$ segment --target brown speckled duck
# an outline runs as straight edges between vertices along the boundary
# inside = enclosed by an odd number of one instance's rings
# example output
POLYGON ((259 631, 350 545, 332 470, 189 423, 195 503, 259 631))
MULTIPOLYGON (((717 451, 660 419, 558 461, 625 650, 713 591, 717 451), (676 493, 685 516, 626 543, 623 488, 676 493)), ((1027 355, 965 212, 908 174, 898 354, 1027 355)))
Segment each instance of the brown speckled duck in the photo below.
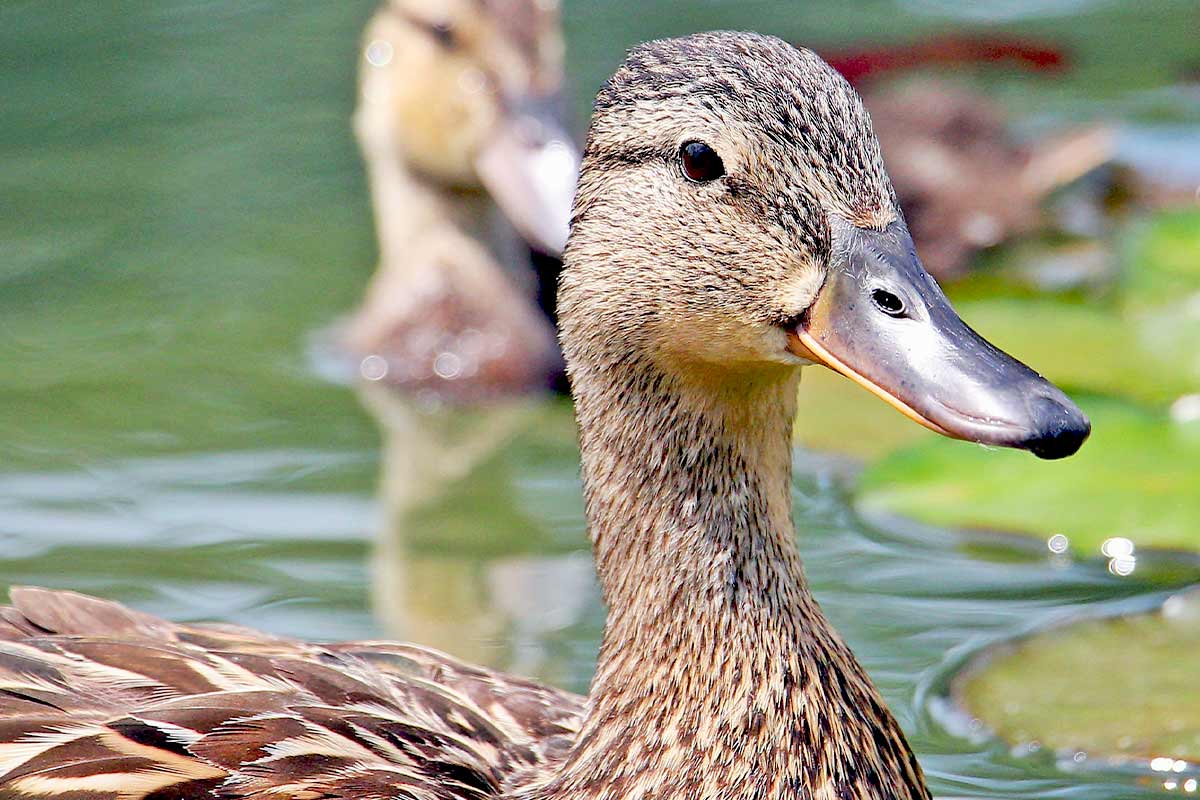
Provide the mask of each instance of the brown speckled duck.
POLYGON ((590 697, 578 697, 458 662, 420 647, 388 643, 308 644, 232 628, 170 624, 105 601, 43 590, 16 590, 0 617, 0 797, 84 800, 223 798, 483 800, 651 800, 911 800, 930 796, 920 768, 899 727, 849 648, 827 621, 805 582, 790 514, 790 441, 800 367, 820 362, 857 381, 915 419, 947 436, 1027 449, 1049 459, 1074 453, 1088 433, 1087 418, 1055 387, 978 337, 956 316, 915 255, 862 105, 850 86, 812 53, 754 34, 714 33, 637 47, 599 94, 582 169, 561 291, 562 340, 577 407, 589 530, 608 615, 590 697))
POLYGON ((529 244, 543 253, 558 255, 565 241, 578 156, 557 115, 562 77, 562 44, 556 0, 389 0, 374 17, 364 33, 355 128, 368 172, 379 244, 379 266, 363 302, 342 333, 343 346, 355 356, 365 379, 444 399, 477 400, 547 387, 561 370, 552 324, 534 302, 529 244))

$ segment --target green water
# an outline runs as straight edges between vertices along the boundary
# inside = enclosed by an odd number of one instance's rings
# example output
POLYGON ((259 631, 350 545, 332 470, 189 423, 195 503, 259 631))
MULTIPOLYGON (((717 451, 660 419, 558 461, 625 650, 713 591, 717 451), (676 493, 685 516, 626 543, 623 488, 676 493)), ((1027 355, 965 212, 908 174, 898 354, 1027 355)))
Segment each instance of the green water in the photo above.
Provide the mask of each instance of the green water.
MULTIPOLYGON (((0 10, 0 492, 0 582, 69 587, 112 597, 176 619, 223 619, 313 638, 411 636, 468 657, 586 690, 603 617, 587 559, 569 407, 562 400, 451 422, 386 407, 390 423, 421 434, 385 436, 352 389, 323 380, 311 354, 316 333, 354 305, 373 266, 373 240, 364 183, 349 127, 358 34, 374 3, 260 0, 57 3, 7 0, 0 10)), ((941 699, 951 672, 981 647, 1074 613, 1146 608, 1180 577, 1150 568, 1118 580, 1097 563, 1058 563, 1014 545, 981 546, 935 529, 858 518, 848 500, 854 473, 842 459, 797 453, 797 518, 813 586, 909 731, 938 794, 950 796, 1128 798, 1140 792, 1139 776, 1017 753, 963 728, 941 699)), ((1007 1, 973 7, 1050 9, 1007 22, 1005 29, 1059 37, 1076 48, 1077 72, 1053 81, 1003 75, 983 79, 1019 114, 1075 119, 1111 113, 1171 140, 1200 120, 1196 99, 1161 87, 1196 60, 1193 2, 1007 1)), ((714 27, 757 28, 810 44, 889 39, 961 27, 951 2, 707 2, 567 2, 566 23, 579 111, 625 47, 643 37, 714 27)))

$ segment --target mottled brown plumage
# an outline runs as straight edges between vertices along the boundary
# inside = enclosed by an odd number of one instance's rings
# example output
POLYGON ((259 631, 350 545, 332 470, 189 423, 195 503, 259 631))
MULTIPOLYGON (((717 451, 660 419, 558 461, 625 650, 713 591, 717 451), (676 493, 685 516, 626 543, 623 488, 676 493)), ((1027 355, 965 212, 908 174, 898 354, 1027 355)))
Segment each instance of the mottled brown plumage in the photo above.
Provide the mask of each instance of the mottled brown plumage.
POLYGON ((105 601, 71 593, 16 588, 0 623, 0 796, 11 798, 69 797, 73 800, 140 800, 144 798, 308 798, 457 800, 494 796, 510 781, 557 758, 574 738, 582 701, 577 697, 471 666, 419 646, 374 642, 314 645, 233 628, 175 625, 105 601))
POLYGON ((177 626, 75 595, 17 592, 0 639, 0 781, 7 796, 103 800, 181 797, 240 798, 521 798, 525 800, 912 800, 929 797, 913 754, 863 669, 824 617, 805 582, 790 515, 790 435, 800 359, 789 351, 789 324, 811 305, 829 270, 831 217, 882 228, 899 214, 867 116, 853 90, 815 55, 759 35, 722 33, 654 43, 637 48, 600 94, 586 152, 561 291, 562 340, 577 404, 590 535, 609 615, 591 695, 587 701, 464 665, 414 646, 374 643, 318 646, 224 629, 177 626), (691 183, 680 172, 680 145, 698 139, 717 148, 728 172, 712 183, 691 183))

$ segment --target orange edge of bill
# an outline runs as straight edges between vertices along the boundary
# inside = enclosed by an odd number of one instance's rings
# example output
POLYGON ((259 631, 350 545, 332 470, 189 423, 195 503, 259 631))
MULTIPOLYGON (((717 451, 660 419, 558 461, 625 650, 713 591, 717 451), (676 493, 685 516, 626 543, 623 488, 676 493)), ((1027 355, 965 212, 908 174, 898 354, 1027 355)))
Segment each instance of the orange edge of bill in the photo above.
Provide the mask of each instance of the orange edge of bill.
MULTIPOLYGON (((915 422, 938 434, 957 439, 961 437, 926 418, 910 406, 881 387, 860 374, 842 362, 826 350, 804 331, 792 331, 790 336, 795 338, 813 359, 850 379, 875 395, 915 422)), ((806 353, 795 353, 803 358, 806 353)))

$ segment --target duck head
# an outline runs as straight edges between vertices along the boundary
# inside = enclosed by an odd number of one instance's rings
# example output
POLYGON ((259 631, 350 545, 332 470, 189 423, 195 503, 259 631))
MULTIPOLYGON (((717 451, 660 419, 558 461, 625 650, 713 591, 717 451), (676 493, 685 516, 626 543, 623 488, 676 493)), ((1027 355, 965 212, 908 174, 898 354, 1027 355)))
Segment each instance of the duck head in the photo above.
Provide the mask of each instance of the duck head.
POLYGON ((362 91, 364 103, 388 103, 394 143, 412 172, 451 189, 486 189, 517 230, 537 249, 559 254, 565 241, 578 161, 576 149, 559 121, 563 47, 557 3, 552 0, 389 0, 367 36, 362 91), (392 80, 375 80, 386 73, 392 80))
POLYGON ((681 380, 715 376, 731 387, 808 364, 821 364, 844 374, 929 429, 954 438, 1029 450, 1046 459, 1074 454, 1091 430, 1087 418, 1062 392, 1028 367, 988 343, 961 320, 918 258, 861 101, 849 84, 815 54, 767 36, 715 32, 638 47, 599 94, 584 158, 560 299, 569 370, 583 363, 615 367, 632 359, 649 357, 660 372, 681 380))

